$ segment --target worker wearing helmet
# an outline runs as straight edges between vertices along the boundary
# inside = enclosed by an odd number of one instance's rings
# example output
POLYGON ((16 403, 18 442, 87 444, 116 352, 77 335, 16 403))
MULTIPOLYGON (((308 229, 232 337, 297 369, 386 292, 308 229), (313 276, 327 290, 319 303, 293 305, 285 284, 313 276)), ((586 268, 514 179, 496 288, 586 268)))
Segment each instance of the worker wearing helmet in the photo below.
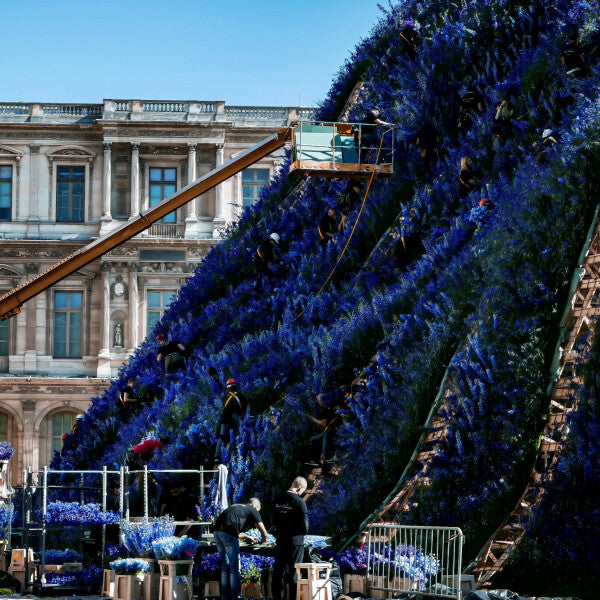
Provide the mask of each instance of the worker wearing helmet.
POLYGON ((218 439, 215 454, 215 462, 220 458, 223 444, 231 442, 233 433, 233 440, 235 440, 239 434, 239 424, 247 409, 247 401, 243 394, 239 392, 236 380, 230 377, 226 383, 227 390, 224 399, 223 410, 218 431, 218 439))
POLYGON ((334 235, 338 229, 338 224, 336 218, 336 211, 334 207, 329 207, 327 211, 324 213, 319 222, 318 229, 319 240, 322 247, 326 246, 328 242, 332 240, 334 235))
POLYGON ((281 239, 279 234, 275 233, 271 233, 269 237, 261 242, 257 248, 253 258, 253 266, 256 277, 255 290, 258 291, 262 290, 263 275, 274 276, 275 274, 270 267, 271 264, 280 264, 280 257, 279 246, 281 239))

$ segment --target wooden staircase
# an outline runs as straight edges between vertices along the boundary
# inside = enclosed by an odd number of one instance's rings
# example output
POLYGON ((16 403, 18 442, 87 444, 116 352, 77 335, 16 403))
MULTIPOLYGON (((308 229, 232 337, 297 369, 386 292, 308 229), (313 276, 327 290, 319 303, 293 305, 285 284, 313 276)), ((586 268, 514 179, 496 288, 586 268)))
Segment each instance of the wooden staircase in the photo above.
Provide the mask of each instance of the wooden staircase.
POLYGON ((600 313, 600 223, 595 228, 592 239, 584 259, 579 281, 573 295, 570 310, 563 322, 568 333, 567 342, 561 345, 561 358, 556 380, 551 393, 547 422, 540 437, 536 462, 525 490, 506 521, 492 535, 467 571, 475 576, 477 587, 490 587, 491 579, 506 566, 511 551, 523 537, 535 506, 540 502, 544 492, 544 483, 551 478, 569 432, 568 423, 568 414, 577 409, 578 400, 575 389, 584 382, 577 374, 576 366, 582 363, 592 343, 595 326, 600 313))

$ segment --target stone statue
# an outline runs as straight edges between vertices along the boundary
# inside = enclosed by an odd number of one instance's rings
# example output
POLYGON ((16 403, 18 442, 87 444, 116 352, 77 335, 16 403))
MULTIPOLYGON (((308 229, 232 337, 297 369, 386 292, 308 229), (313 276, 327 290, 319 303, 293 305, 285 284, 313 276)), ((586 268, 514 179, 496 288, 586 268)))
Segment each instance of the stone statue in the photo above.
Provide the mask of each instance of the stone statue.
POLYGON ((114 344, 112 344, 116 347, 122 347, 123 345, 123 335, 122 324, 119 322, 115 324, 114 331, 114 344))

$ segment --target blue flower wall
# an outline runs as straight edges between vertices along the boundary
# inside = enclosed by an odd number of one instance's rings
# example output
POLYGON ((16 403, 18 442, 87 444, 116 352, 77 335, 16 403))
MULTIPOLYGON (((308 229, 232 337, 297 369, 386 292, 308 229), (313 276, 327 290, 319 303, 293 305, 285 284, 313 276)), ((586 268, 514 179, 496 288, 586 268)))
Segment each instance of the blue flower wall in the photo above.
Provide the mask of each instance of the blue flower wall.
POLYGON ((318 393, 329 393, 360 375, 363 383, 355 392, 334 441, 340 473, 325 480, 310 503, 311 530, 343 541, 387 495, 408 462, 445 371, 450 365, 451 382, 445 408, 452 416, 448 437, 429 474, 432 484, 421 489, 410 512, 398 518, 412 523, 460 525, 467 533, 467 554, 473 555, 510 509, 527 481, 546 407, 545 389, 569 279, 594 212, 600 187, 600 156, 596 147, 600 77, 596 62, 600 38, 597 3, 581 1, 427 0, 405 2, 382 9, 381 20, 342 66, 319 110, 319 118, 335 121, 357 81, 364 82, 359 101, 351 110, 350 121, 360 121, 368 108, 379 107, 385 120, 396 123, 396 175, 374 182, 352 238, 328 285, 318 294, 356 222, 360 205, 352 206, 345 231, 321 249, 316 224, 328 205, 341 204, 344 182, 313 178, 300 184, 287 175, 287 165, 192 276, 157 325, 104 395, 96 400, 52 466, 71 469, 123 463, 134 445, 149 437, 169 440, 148 462, 150 468, 211 466, 222 399, 207 370, 215 367, 223 380, 234 376, 251 405, 236 444, 226 446, 231 500, 238 501, 256 493, 267 501, 298 474, 307 474, 305 462, 318 393), (276 277, 266 279, 262 292, 255 291, 250 259, 259 241, 275 230, 282 236, 282 264, 276 277), (167 378, 155 359, 158 331, 182 341, 190 350, 185 369, 167 378), (389 227, 419 234, 425 251, 403 269, 393 261, 394 243, 389 227), (591 65, 582 78, 571 78, 561 63, 561 46, 576 31, 591 65), (117 397, 131 375, 138 377, 139 395, 149 402, 123 426, 116 417, 117 397), (460 100, 470 84, 480 89, 484 109, 469 128, 458 128, 460 100), (479 171, 478 188, 462 198, 458 194, 460 161, 469 155, 479 171), (493 132, 495 105, 508 97, 514 106, 509 135, 499 140, 493 132), (419 32, 415 58, 403 53, 399 33, 408 19, 419 32), (540 163, 534 145, 548 127, 560 133, 560 140, 540 163), (425 125, 437 135, 435 158, 426 164, 418 144, 425 125), (479 204, 482 197, 491 200, 492 210, 479 204))

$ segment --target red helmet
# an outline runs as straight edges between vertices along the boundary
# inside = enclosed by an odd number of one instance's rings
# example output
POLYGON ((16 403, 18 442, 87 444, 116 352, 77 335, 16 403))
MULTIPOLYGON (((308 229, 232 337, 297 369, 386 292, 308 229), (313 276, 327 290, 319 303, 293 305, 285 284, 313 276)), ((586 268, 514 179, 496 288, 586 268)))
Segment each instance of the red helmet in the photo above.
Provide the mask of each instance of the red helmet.
POLYGON ((167 340, 165 333, 160 333, 156 335, 156 340, 161 343, 167 340))
POLYGON ((237 384, 236 380, 233 378, 231 378, 226 381, 226 385, 229 387, 230 386, 236 386, 237 384))

